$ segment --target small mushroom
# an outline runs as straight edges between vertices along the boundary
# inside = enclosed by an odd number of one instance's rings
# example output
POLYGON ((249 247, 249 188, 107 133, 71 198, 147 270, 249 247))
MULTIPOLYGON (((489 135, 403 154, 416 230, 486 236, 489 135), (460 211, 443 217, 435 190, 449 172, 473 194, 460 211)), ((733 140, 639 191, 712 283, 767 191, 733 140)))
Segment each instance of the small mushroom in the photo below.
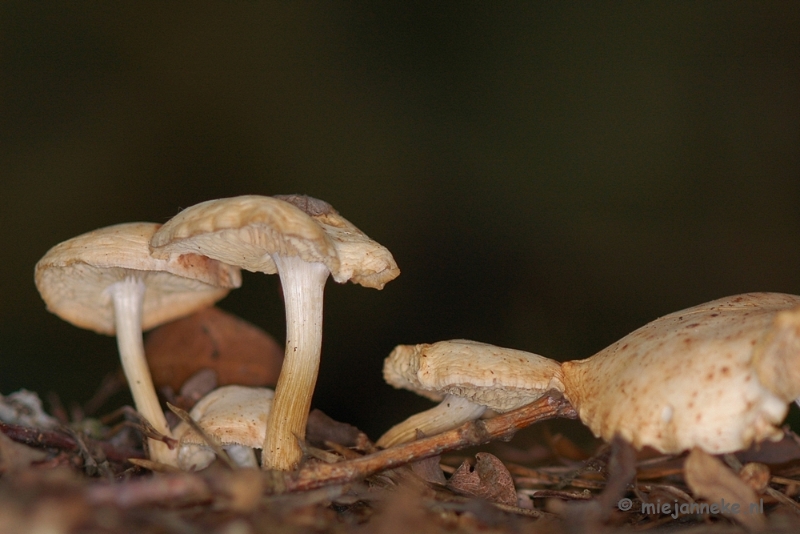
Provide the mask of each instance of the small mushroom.
MULTIPOLYGON (((242 467, 258 468, 254 449, 261 449, 267 433, 267 421, 274 394, 271 389, 233 385, 217 388, 202 398, 191 410, 190 415, 203 431, 217 440, 235 463, 242 467)), ((178 467, 184 470, 191 471, 204 469, 214 460, 215 454, 212 449, 199 434, 185 422, 180 422, 174 430, 174 436, 179 440, 178 457, 178 467)))
MULTIPOLYGON (((163 435, 171 435, 157 397, 146 361, 142 341, 142 331, 208 306, 225 296, 231 288, 241 284, 239 269, 195 254, 178 255, 167 260, 152 258, 149 253, 149 240, 160 225, 153 223, 126 223, 96 230, 63 242, 50 249, 35 266, 35 283, 49 311, 74 325, 108 335, 116 334, 121 361, 137 410, 163 435)), ((151 460, 172 464, 172 453, 163 442, 149 440, 151 460)))
POLYGON ((720 299, 670 314, 650 322, 588 359, 563 363, 564 396, 575 406, 581 420, 597 435, 610 442, 617 434, 637 448, 649 446, 663 453, 677 453, 697 447, 711 454, 727 453, 747 448, 754 442, 779 439, 783 433, 775 426, 785 418, 788 403, 800 396, 800 296, 775 293, 750 293, 720 299))
POLYGON ((380 289, 400 273, 388 250, 372 240, 343 218, 327 202, 301 195, 274 197, 249 195, 204 202, 186 209, 165 224, 150 242, 153 256, 163 258, 193 252, 253 271, 279 275, 285 300, 287 329, 284 362, 276 388, 262 460, 263 468, 292 470, 303 456, 296 439, 303 438, 320 362, 324 284, 330 274, 336 282, 343 283, 349 280, 365 286, 380 289))
POLYGON ((398 345, 385 360, 383 372, 386 382, 395 387, 407 389, 440 403, 436 407, 412 416, 389 430, 376 442, 377 446, 388 447, 415 439, 418 431, 426 435, 432 435, 457 427, 465 422, 479 418, 489 409, 504 413, 533 402, 552 390, 562 391, 560 364, 540 355, 467 340, 452 340, 428 344, 398 345))

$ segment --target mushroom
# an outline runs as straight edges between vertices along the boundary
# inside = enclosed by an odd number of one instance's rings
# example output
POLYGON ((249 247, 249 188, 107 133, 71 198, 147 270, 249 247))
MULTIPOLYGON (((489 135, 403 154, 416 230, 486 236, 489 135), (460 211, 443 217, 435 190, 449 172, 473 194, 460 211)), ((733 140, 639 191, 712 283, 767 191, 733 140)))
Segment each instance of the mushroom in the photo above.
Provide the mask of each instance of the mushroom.
POLYGON ((677 453, 697 447, 715 455, 745 449, 755 442, 780 439, 782 432, 776 427, 786 415, 788 403, 800 396, 800 308, 800 296, 775 293, 750 293, 720 299, 670 314, 650 322, 588 359, 563 363, 564 394, 577 410, 580 418, 596 435, 610 442, 617 434, 638 449, 649 446, 663 453, 677 453))
POLYGON ((440 403, 436 407, 412 416, 391 428, 375 443, 379 446, 388 447, 415 439, 418 431, 430 435, 445 431, 482 416, 487 409, 505 413, 535 401, 551 390, 562 391, 560 363, 539 355, 518 350, 504 348, 469 340, 452 340, 428 344, 398 345, 385 360, 383 371, 386 382, 395 387, 407 389, 440 403))
POLYGON ((264 469, 292 470, 303 456, 296 440, 304 437, 311 400, 318 372, 321 349, 324 284, 330 274, 336 282, 343 283, 349 280, 364 286, 380 289, 400 273, 388 250, 372 240, 343 218, 327 202, 301 195, 274 197, 250 195, 204 202, 186 209, 165 224, 150 242, 153 256, 165 258, 189 252, 197 253, 256 272, 279 275, 285 300, 287 329, 284 362, 276 388, 262 460, 264 469))
MULTIPOLYGON (((254 449, 262 449, 267 430, 267 421, 274 394, 271 389, 265 388, 231 385, 217 388, 205 396, 192 408, 190 415, 203 431, 217 440, 235 463, 242 467, 258 468, 254 449)), ((212 449, 199 434, 185 422, 181 422, 174 428, 174 435, 179 441, 178 456, 178 467, 184 470, 202 470, 214 460, 215 454, 212 449)))
MULTIPOLYGON (((240 286, 241 281, 239 269, 195 254, 185 254, 165 260, 150 257, 148 243, 160 224, 140 222, 116 225, 96 230, 65 241, 51 248, 35 266, 35 283, 49 311, 74 325, 108 335, 116 335, 122 365, 137 409, 157 431, 167 436, 171 435, 157 397, 146 361, 142 341, 142 331, 208 306, 225 296, 231 288, 240 286)), ((148 440, 151 459, 172 465, 173 454, 163 442, 148 440)))

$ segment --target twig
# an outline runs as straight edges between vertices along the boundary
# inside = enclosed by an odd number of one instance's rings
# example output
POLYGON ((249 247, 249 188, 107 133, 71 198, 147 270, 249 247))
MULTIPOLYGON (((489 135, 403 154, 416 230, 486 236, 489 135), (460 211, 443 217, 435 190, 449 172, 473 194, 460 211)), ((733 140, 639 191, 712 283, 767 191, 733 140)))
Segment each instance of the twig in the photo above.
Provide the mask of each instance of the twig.
MULTIPOLYGON (((16 442, 39 448, 52 448, 65 451, 74 451, 79 448, 78 443, 71 436, 58 432, 3 423, 0 423, 0 431, 16 442)), ((140 450, 118 448, 106 442, 92 440, 85 437, 86 442, 100 447, 107 459, 116 462, 126 462, 128 458, 144 458, 144 453, 140 450)))
MULTIPOLYGON (((443 452, 480 444, 496 439, 509 439, 517 431, 533 423, 557 417, 576 418, 575 410, 562 398, 545 397, 536 402, 509 413, 486 420, 467 423, 456 429, 433 436, 397 446, 355 459, 329 464, 317 462, 292 473, 253 470, 217 471, 216 477, 225 472, 234 480, 238 476, 258 477, 261 487, 252 491, 270 494, 307 491, 329 486, 342 485, 402 465, 438 455, 443 452)), ((93 486, 86 491, 89 501, 94 504, 113 503, 124 507, 141 506, 154 503, 177 500, 184 505, 206 501, 213 498, 215 494, 206 475, 202 472, 169 474, 150 479, 130 481, 123 485, 93 486)), ((254 488, 260 485, 249 479, 248 484, 254 488)))
POLYGON ((229 468, 234 470, 239 468, 223 448, 222 445, 216 437, 208 433, 184 410, 168 402, 167 407, 201 437, 221 461, 229 468))
POLYGON ((342 484, 364 478, 377 472, 438 455, 444 452, 481 444, 497 439, 508 440, 519 430, 537 422, 559 417, 570 418, 578 417, 573 407, 562 397, 545 396, 535 402, 508 413, 490 419, 471 421, 455 429, 408 443, 398 445, 385 450, 356 459, 332 464, 316 464, 304 467, 293 473, 287 473, 284 477, 282 489, 286 491, 302 491, 330 484, 342 484))

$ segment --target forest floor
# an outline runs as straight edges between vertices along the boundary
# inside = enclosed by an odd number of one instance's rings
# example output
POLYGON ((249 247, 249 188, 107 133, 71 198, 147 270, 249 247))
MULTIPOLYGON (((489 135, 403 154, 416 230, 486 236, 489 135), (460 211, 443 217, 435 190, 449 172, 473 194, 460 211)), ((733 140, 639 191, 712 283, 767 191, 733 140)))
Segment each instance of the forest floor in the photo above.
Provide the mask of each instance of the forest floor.
POLYGON ((598 444, 590 454, 563 435, 551 433, 547 422, 535 425, 539 441, 517 445, 509 438, 532 422, 575 415, 564 399, 547 397, 540 402, 491 419, 469 423, 456 430, 378 451, 364 434, 349 425, 338 423, 317 412, 310 419, 303 465, 292 473, 233 468, 219 460, 200 472, 180 472, 147 464, 139 424, 128 411, 128 421, 115 427, 104 423, 120 416, 44 425, 41 421, 57 419, 29 407, 21 408, 9 395, 0 406, 0 419, 8 421, 7 411, 17 413, 13 421, 0 424, 0 533, 196 533, 247 534, 263 532, 425 533, 608 532, 743 532, 763 530, 793 532, 800 530, 800 447, 796 436, 787 430, 784 440, 741 453, 716 457, 697 451, 679 456, 665 456, 646 451, 637 453, 624 443, 598 444))

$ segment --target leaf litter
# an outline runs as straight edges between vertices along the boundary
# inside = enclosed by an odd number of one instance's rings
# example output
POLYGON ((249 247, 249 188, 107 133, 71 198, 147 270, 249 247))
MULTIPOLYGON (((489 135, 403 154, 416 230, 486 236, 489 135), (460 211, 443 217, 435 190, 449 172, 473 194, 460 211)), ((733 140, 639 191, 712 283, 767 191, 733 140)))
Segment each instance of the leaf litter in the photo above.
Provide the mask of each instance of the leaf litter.
MULTIPOLYGON (((697 450, 678 456, 664 456, 648 450, 637 453, 621 440, 607 446, 596 442, 594 453, 552 430, 558 422, 540 424, 536 430, 544 436, 534 453, 516 448, 510 438, 534 419, 575 416, 566 400, 555 395, 496 418, 471 422, 451 431, 379 451, 360 430, 316 411, 310 418, 305 462, 293 473, 231 468, 219 460, 200 472, 153 471, 140 467, 147 464, 143 443, 142 421, 127 409, 100 420, 58 422, 35 405, 27 391, 28 407, 0 423, 0 532, 105 533, 146 533, 369 532, 385 533, 432 532, 614 532, 661 531, 702 532, 795 531, 800 527, 800 444, 788 429, 784 440, 719 458, 697 450), (755 503, 757 514, 732 513, 734 503, 742 510, 755 503), (122 415, 123 425, 108 426, 122 415), (722 510, 711 511, 710 504, 722 505, 722 510)), ((19 405, 3 397, 4 409, 19 405)))

